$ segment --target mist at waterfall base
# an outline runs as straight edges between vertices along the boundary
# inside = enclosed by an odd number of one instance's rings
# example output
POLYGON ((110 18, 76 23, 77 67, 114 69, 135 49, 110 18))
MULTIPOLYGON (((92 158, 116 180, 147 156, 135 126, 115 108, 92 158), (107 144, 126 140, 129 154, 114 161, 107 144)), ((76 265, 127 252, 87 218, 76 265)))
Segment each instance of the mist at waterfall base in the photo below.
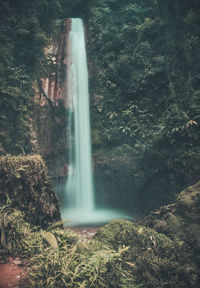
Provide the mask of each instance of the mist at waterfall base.
POLYGON ((86 52, 85 43, 84 28, 82 20, 78 18, 70 18, 71 28, 68 35, 67 48, 67 90, 68 130, 69 163, 68 168, 68 178, 64 189, 65 193, 64 198, 64 202, 61 208, 61 216, 63 220, 68 220, 71 222, 66 226, 73 226, 75 225, 105 223, 116 218, 127 218, 128 216, 120 211, 109 209, 98 209, 95 204, 94 187, 92 171, 91 143, 90 130, 89 94, 88 89, 88 76, 86 52))

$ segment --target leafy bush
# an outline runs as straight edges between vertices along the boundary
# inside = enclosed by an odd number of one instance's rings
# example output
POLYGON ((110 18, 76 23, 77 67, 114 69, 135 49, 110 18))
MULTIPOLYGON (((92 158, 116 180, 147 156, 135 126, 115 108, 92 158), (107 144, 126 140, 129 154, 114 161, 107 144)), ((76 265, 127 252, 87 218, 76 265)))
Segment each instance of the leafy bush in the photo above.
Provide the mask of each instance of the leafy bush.
POLYGON ((8 205, 6 206, 0 206, 0 233, 1 237, 0 246, 1 252, 9 253, 14 256, 17 256, 23 259, 28 259, 41 253, 46 249, 51 249, 56 250, 58 247, 62 249, 63 245, 68 245, 68 247, 77 243, 79 239, 76 233, 72 231, 65 231, 56 227, 61 225, 62 221, 57 222, 56 226, 52 228, 49 225, 48 229, 44 230, 39 226, 33 225, 25 221, 25 213, 11 207, 8 205))
POLYGON ((116 252, 93 241, 88 243, 80 243, 67 249, 66 244, 63 248, 56 251, 49 249, 44 250, 43 253, 32 258, 29 264, 30 266, 30 272, 27 285, 22 287, 53 287, 57 286, 62 287, 91 287, 95 288, 105 287, 109 288, 113 287, 135 287, 133 286, 122 286, 123 281, 126 281, 123 278, 127 277, 126 283, 133 283, 125 270, 121 268, 120 255, 122 254, 123 250, 116 252))

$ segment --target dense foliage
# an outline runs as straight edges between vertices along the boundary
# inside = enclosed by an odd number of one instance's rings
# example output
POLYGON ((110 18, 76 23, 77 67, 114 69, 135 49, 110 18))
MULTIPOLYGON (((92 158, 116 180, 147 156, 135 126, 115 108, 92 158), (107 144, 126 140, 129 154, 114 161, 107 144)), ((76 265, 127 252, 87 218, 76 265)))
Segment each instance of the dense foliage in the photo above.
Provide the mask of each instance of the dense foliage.
POLYGON ((123 245, 130 248, 123 254, 122 260, 127 269, 132 275, 136 283, 142 287, 150 287, 154 288, 167 287, 198 287, 200 283, 200 273, 199 269, 200 265, 200 237, 200 219, 199 215, 200 195, 200 181, 198 183, 179 193, 174 203, 163 207, 159 210, 151 214, 145 219, 140 222, 141 226, 137 223, 133 224, 126 221, 117 220, 112 222, 98 230, 97 234, 95 238, 112 248, 117 249, 123 245))
POLYGON ((199 77, 200 15, 199 17, 200 6, 198 1, 146 1, 110 0, 108 1, 91 1, 88 25, 88 51, 91 77, 90 82, 93 103, 92 112, 92 129, 93 141, 97 157, 105 155, 105 163, 113 159, 117 159, 119 154, 128 154, 132 159, 132 174, 134 186, 133 193, 139 194, 137 206, 141 205, 143 209, 147 211, 153 207, 145 207, 154 195, 162 198, 155 207, 173 199, 174 195, 184 187, 197 181, 199 177, 200 150, 199 146, 200 134, 199 125, 200 111, 199 100, 200 92, 199 77), (105 153, 108 148, 111 152, 105 153))
POLYGON ((28 259, 28 277, 21 282, 20 287, 43 287, 100 288, 140 288, 178 288, 189 287, 198 288, 200 283, 200 272, 199 243, 200 227, 199 222, 200 182, 179 194, 175 203, 164 207, 139 223, 133 223, 123 220, 115 220, 99 229, 93 240, 86 241, 74 232, 56 227, 59 223, 50 226, 45 229, 26 222, 25 213, 7 206, 0 206, 0 248, 1 254, 6 251, 23 259, 28 259))
POLYGON ((9 0, 8 1, 2 0, 0 3, 0 24, 1 28, 0 35, 0 119, 1 123, 0 132, 0 154, 10 153, 13 154, 26 153, 30 153, 32 148, 30 142, 33 132, 31 119, 35 117, 35 113, 38 107, 35 108, 33 101, 35 94, 35 89, 41 79, 50 75, 56 68, 52 60, 52 55, 45 54, 45 48, 50 44, 55 41, 59 42, 60 28, 60 23, 69 16, 78 15, 77 8, 81 4, 80 0, 75 1, 59 0, 41 0, 27 1, 19 0, 15 1, 9 0))
MULTIPOLYGON (((101 162, 101 172, 96 174, 97 190, 101 198, 101 193, 109 194, 111 203, 116 195, 117 202, 125 205, 124 200, 120 201, 121 190, 125 198, 129 198, 130 207, 134 203, 141 210, 146 212, 172 200, 177 192, 198 180, 199 162, 199 111, 199 52, 200 9, 198 1, 145 1, 112 0, 106 1, 58 0, 44 1, 4 1, 0 3, 1 12, 0 55, 0 122, 0 153, 8 152, 12 154, 29 153, 34 149, 48 158, 48 163, 55 165, 56 160, 51 158, 59 158, 61 154, 66 155, 63 147, 64 139, 60 136, 64 130, 65 116, 63 107, 53 107, 49 101, 48 107, 34 107, 33 99, 35 93, 33 89, 41 77, 48 77, 56 68, 51 58, 44 54, 44 48, 57 39, 61 32, 58 24, 68 17, 84 17, 87 28, 88 52, 92 109, 92 136, 96 162, 101 162), (129 178, 125 177, 118 182, 121 162, 122 160, 124 176, 128 170, 129 178), (117 179, 117 183, 112 188, 113 179, 117 179), (38 148, 33 145, 34 141, 39 144, 38 148), (127 169, 124 167, 128 158, 127 169), (60 150, 59 155, 54 152, 60 150)), ((63 159, 58 160, 64 164, 63 159)))
MULTIPOLYGON (((199 53, 200 41, 200 5, 197 0, 133 0, 35 0, 31 1, 19 0, 1 0, 0 5, 1 16, 0 49, 0 153, 20 154, 36 151, 42 154, 44 149, 50 151, 49 156, 53 158, 55 146, 65 156, 58 139, 65 128, 65 112, 62 106, 53 107, 50 100, 48 107, 37 107, 37 114, 33 101, 35 93, 33 87, 37 84, 40 89, 40 78, 49 76, 55 68, 51 59, 45 55, 44 48, 57 39, 60 33, 59 23, 68 17, 84 17, 87 28, 88 52, 92 108, 92 132, 95 155, 98 201, 103 207, 108 203, 117 206, 128 207, 132 214, 136 208, 145 213, 173 199, 177 191, 198 179, 200 166, 199 129, 200 107, 199 103, 200 89, 199 53)), ((95 239, 85 243, 73 233, 48 225, 54 221, 60 219, 57 200, 54 195, 44 162, 39 156, 18 157, 4 156, 0 160, 0 251, 29 259, 29 276, 20 287, 107 287, 111 288, 168 287, 199 287, 200 279, 200 249, 199 206, 200 202, 199 183, 179 194, 175 203, 162 208, 139 223, 117 220, 100 229, 95 239)))
POLYGON ((0 90, 0 109, 1 119, 0 142, 1 153, 8 152, 14 154, 23 153, 27 153, 31 151, 29 140, 30 138, 30 110, 32 110, 33 100, 34 95, 33 86, 34 81, 42 75, 46 68, 46 61, 43 48, 48 45, 50 38, 50 34, 52 35, 53 22, 56 18, 60 9, 60 2, 56 0, 46 1, 25 1, 21 0, 13 1, 6 1, 2 0, 0 4, 0 9, 1 13, 0 22, 1 29, 0 36, 0 90))
POLYGON ((8 204, 10 207, 19 209, 24 212, 26 221, 36 225, 40 225, 42 227, 46 227, 53 222, 60 220, 59 205, 58 201, 54 194, 50 180, 47 174, 47 169, 41 157, 37 155, 23 157, 21 156, 16 157, 12 156, 5 156, 0 158, 0 206, 8 204))

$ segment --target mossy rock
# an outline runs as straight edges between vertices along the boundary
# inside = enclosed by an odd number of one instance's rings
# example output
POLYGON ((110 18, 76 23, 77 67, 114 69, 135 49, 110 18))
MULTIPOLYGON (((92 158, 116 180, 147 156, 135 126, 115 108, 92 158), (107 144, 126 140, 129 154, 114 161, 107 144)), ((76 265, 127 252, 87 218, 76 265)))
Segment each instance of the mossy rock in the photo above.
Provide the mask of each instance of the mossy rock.
POLYGON ((158 232, 164 234, 170 238, 174 242, 182 243, 182 248, 180 252, 184 258, 187 273, 192 271, 196 276, 195 284, 191 285, 191 284, 187 287, 199 287, 200 283, 200 240, 200 181, 178 194, 175 203, 165 206, 161 207, 161 209, 150 214, 150 215, 140 222, 140 224, 153 229, 158 232))
POLYGON ((29 156, 6 156, 0 158, 0 205, 8 204, 24 212, 26 221, 44 228, 54 222, 61 220, 59 210, 59 204, 52 187, 50 179, 48 176, 46 167, 42 158, 38 155, 33 155, 29 156))
POLYGON ((180 193, 178 194, 176 204, 177 213, 182 216, 185 220, 186 221, 190 221, 198 223, 200 223, 200 181, 193 185, 191 186, 180 193))
POLYGON ((156 232, 154 229, 149 228, 124 220, 115 220, 98 230, 95 238, 111 248, 117 250, 124 247, 127 247, 122 256, 122 260, 123 266, 132 276, 136 285, 141 285, 141 287, 150 287, 154 288, 169 287, 198 287, 198 268, 191 261, 187 259, 188 254, 184 251, 185 247, 183 241, 176 241, 161 233, 156 232))
POLYGON ((178 195, 175 203, 165 206, 161 207, 161 209, 157 211, 152 213, 140 223, 143 224, 147 227, 154 228, 158 232, 163 233, 168 236, 172 239, 178 239, 185 242, 191 249, 196 250, 200 253, 199 246, 200 248, 200 182, 196 183, 197 184, 191 186, 180 193, 178 195), (195 246, 192 244, 196 243, 195 246))

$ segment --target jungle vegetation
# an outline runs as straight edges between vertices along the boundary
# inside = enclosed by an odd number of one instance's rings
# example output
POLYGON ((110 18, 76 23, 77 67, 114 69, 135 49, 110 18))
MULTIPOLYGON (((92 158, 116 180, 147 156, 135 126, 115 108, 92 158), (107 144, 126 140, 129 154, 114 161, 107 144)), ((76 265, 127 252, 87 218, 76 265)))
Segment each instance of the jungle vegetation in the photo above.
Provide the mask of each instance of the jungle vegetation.
MULTIPOLYGON (((2 0, 0 4, 1 18, 0 47, 0 107, 1 111, 0 144, 1 154, 11 153, 15 155, 31 153, 33 138, 42 138, 43 130, 38 129, 36 137, 33 122, 38 109, 33 101, 35 93, 33 88, 36 82, 43 77, 47 77, 52 70, 56 69, 50 56, 45 55, 44 50, 52 41, 57 41, 62 31, 62 21, 68 17, 81 17, 85 20, 87 32, 87 45, 90 80, 92 133, 94 156, 98 159, 103 159, 104 164, 114 173, 119 169, 121 160, 132 159, 132 165, 128 164, 132 179, 125 189, 132 195, 138 206, 153 195, 155 196, 149 208, 139 207, 145 212, 173 200, 177 192, 198 180, 200 159, 199 134, 200 109, 199 102, 200 91, 199 82, 199 54, 200 6, 197 0, 189 1, 138 1, 118 0, 100 1, 96 0, 80 1, 58 0, 44 1, 6 1, 2 0), (134 191, 129 187, 134 185, 134 191)), ((47 119, 42 119, 41 123, 45 121, 51 130, 55 118, 64 113, 62 107, 51 109, 47 119)), ((112 193, 121 194, 114 189, 112 193)))
MULTIPOLYGON (((93 1, 89 12, 88 27, 88 51, 91 77, 90 81, 92 105, 92 132, 95 156, 99 159, 104 159, 105 164, 104 168, 114 167, 110 169, 115 177, 123 158, 132 159, 132 163, 127 170, 132 171, 132 181, 124 190, 131 190, 130 186, 134 187, 132 192, 138 200, 136 206, 147 212, 165 203, 173 200, 176 193, 199 179, 200 148, 199 144, 200 138, 200 108, 199 104, 200 90, 199 39, 200 25, 200 4, 196 1, 123 1, 112 0, 108 1, 93 1)), ((113 194, 116 193, 117 188, 113 188, 113 194)))
MULTIPOLYGON (((124 288, 155 287, 199 287, 199 246, 199 183, 177 195, 182 189, 199 180, 200 158, 200 102, 200 52, 200 5, 198 0, 122 0, 31 0, 0 0, 0 150, 1 196, 0 219, 1 251, 30 260, 29 265, 30 276, 26 283, 21 283, 22 287, 103 287, 124 288), (65 232, 60 228, 50 226, 54 220, 59 220, 58 202, 53 193, 45 164, 40 156, 29 156, 34 152, 33 141, 51 147, 52 142, 44 140, 43 129, 38 126, 42 120, 56 141, 54 120, 59 118, 58 125, 62 122, 65 112, 62 105, 56 108, 49 103, 47 114, 42 119, 34 100, 36 83, 56 69, 51 57, 46 55, 44 49, 51 43, 58 40, 62 32, 62 22, 69 17, 83 17, 86 26, 88 62, 90 78, 92 137, 95 164, 98 171, 96 178, 99 188, 108 188, 116 200, 133 212, 137 209, 142 214, 160 208, 138 223, 133 223, 126 221, 115 221, 100 229, 94 240, 85 244, 72 233, 65 232), (107 184, 114 179, 115 186, 107 184), (171 203, 175 203, 159 208, 164 204, 171 203), (37 220, 38 211, 42 212, 37 220)), ((40 144, 37 148, 37 153, 42 154, 40 144)))

